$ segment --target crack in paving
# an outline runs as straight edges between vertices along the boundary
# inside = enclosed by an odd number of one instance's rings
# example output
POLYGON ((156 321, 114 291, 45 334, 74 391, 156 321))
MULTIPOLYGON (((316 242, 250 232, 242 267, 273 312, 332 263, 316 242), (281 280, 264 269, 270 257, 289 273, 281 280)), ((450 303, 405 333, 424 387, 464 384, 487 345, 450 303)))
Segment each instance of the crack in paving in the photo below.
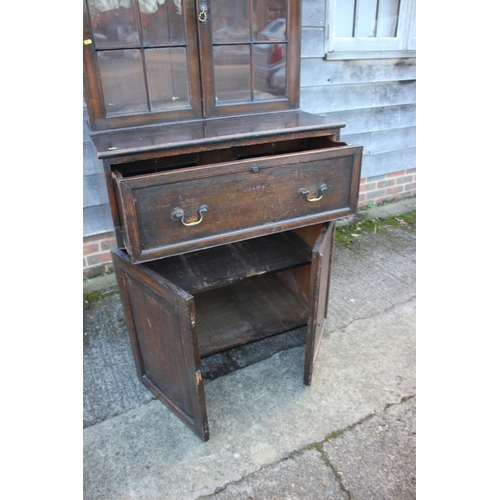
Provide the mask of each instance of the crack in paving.
POLYGON ((415 393, 401 397, 400 401, 387 403, 381 411, 373 411, 364 417, 342 429, 329 434, 321 441, 312 443, 290 453, 285 457, 257 469, 251 473, 242 477, 237 480, 225 483, 224 485, 216 487, 214 493, 200 496, 196 500, 201 500, 217 498, 230 487, 235 486, 240 486, 251 481, 258 482, 259 476, 275 468, 281 464, 286 466, 288 462, 302 456, 309 451, 315 450, 319 453, 322 461, 331 472, 341 491, 347 496, 347 500, 352 500, 353 496, 343 481, 343 472, 337 469, 327 455, 324 449, 324 445, 330 443, 374 418, 382 415, 391 408, 405 403, 417 397, 415 393))

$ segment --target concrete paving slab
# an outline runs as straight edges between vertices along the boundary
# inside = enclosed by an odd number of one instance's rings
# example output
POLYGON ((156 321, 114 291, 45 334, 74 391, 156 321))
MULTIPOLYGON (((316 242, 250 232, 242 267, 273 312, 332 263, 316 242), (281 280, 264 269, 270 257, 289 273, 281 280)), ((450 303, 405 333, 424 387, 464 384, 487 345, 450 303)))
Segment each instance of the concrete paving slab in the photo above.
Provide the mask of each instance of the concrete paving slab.
POLYGON ((295 348, 279 353, 266 360, 206 383, 205 387, 211 432, 211 440, 204 444, 159 402, 155 401, 86 429, 84 435, 85 499, 196 499, 278 461, 314 442, 321 442, 334 431, 340 431, 390 404, 415 394, 415 303, 412 299, 374 317, 355 321, 342 331, 328 331, 318 358, 312 387, 302 386, 303 348, 295 348))
POLYGON ((315 449, 308 449, 267 468, 261 470, 245 478, 241 481, 230 485, 221 492, 216 494, 199 498, 221 500, 260 500, 264 499, 311 500, 327 499, 332 500, 349 500, 347 492, 343 491, 332 470, 325 462, 320 452, 315 449))
POLYGON ((325 443, 322 450, 333 469, 341 479, 342 485, 348 493, 351 500, 381 499, 390 500, 410 500, 416 498, 416 398, 411 398, 399 404, 391 406, 384 411, 362 422, 340 436, 325 443))

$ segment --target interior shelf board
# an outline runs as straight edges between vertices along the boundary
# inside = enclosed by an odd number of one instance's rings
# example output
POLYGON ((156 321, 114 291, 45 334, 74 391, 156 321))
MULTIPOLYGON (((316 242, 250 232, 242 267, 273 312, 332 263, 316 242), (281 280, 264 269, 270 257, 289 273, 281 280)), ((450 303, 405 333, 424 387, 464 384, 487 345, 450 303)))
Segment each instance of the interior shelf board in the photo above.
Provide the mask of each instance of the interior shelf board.
POLYGON ((179 287, 190 293, 222 286, 250 277, 273 271, 295 267, 310 262, 311 258, 311 248, 300 238, 292 232, 283 232, 212 248, 147 263, 148 267, 179 287))
POLYGON ((309 313, 308 307, 300 301, 272 274, 266 274, 235 283, 227 287, 201 292, 195 295, 196 318, 200 353, 202 357, 210 355, 232 347, 250 342, 306 325, 308 321, 309 313))

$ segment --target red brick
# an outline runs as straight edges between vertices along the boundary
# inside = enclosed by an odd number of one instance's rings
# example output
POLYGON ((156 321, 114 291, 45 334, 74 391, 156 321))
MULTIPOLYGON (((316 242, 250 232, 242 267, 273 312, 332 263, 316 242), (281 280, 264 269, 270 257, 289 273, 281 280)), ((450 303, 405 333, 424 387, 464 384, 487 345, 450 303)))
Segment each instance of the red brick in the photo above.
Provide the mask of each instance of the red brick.
POLYGON ((96 243, 88 243, 83 245, 83 255, 87 255, 92 254, 99 252, 99 245, 96 243))
POLYGON ((383 190, 374 191, 367 193, 367 199, 371 200, 379 198, 383 198, 386 194, 386 190, 385 189, 381 189, 383 190))
POLYGON ((404 172, 407 174, 417 173, 416 172, 416 168, 411 168, 413 169, 408 169, 404 172))
POLYGON ((365 185, 363 191, 365 192, 372 191, 376 189, 376 183, 374 182, 365 185))
POLYGON ((389 178, 398 177, 399 177, 405 174, 405 173, 404 169, 403 171, 392 172, 385 175, 389 178))
POLYGON ((389 180, 385 180, 379 181, 377 183, 377 187, 378 189, 385 188, 392 186, 395 184, 395 180, 393 179, 387 179, 389 180))
POLYGON ((403 192, 404 189, 403 186, 393 186, 387 190, 388 192, 388 194, 395 195, 403 192))
POLYGON ((101 241, 101 250, 104 251, 108 251, 117 246, 116 243, 116 238, 114 237, 110 237, 112 238, 106 238, 105 240, 101 241))
POLYGON ((414 180, 412 175, 406 175, 408 176, 404 176, 397 179, 397 184, 405 184, 413 181, 414 180))
POLYGON ((89 267, 94 266, 100 264, 107 263, 111 262, 111 254, 108 252, 104 252, 106 253, 97 254, 89 256, 87 258, 88 265, 89 267))
POLYGON ((407 184, 404 187, 404 191, 406 192, 411 191, 416 189, 416 183, 414 182, 407 184))
POLYGON ((378 175, 380 176, 375 176, 368 178, 368 182, 373 182, 381 180, 384 180, 386 176, 384 175, 378 175))

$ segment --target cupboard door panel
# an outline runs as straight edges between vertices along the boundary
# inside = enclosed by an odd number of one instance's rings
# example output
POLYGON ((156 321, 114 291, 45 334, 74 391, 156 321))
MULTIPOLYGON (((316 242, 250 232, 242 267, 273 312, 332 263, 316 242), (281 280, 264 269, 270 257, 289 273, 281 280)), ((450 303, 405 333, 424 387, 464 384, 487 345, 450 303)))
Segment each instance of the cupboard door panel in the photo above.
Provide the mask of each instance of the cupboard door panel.
POLYGON ((192 296, 160 277, 143 266, 133 266, 126 254, 119 250, 114 250, 112 254, 127 325, 139 378, 151 391, 179 417, 205 442, 209 437, 207 417, 195 318, 194 301, 192 296))
POLYGON ((95 131, 182 120, 202 119, 201 80, 200 76, 197 27, 198 21, 194 0, 159 2, 132 1, 120 2, 106 2, 91 0, 83 2, 84 66, 84 89, 91 128, 95 131))
POLYGON ((323 335, 326 323, 328 304, 331 272, 334 244, 335 220, 324 225, 312 252, 311 290, 310 309, 310 321, 307 334, 306 345, 304 375, 304 385, 311 385, 313 369, 323 335))

